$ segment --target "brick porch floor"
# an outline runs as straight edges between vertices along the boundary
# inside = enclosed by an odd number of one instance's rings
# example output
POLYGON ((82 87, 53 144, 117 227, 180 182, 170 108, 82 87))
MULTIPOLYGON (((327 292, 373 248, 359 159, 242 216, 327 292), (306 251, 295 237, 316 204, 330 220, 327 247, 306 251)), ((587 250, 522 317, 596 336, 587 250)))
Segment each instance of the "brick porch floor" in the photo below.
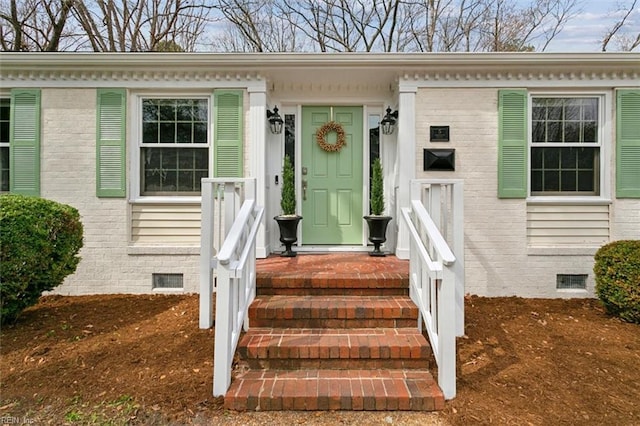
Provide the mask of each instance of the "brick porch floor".
POLYGON ((237 410, 438 410, 444 407, 444 398, 429 371, 431 350, 423 335, 417 331, 418 310, 408 296, 409 263, 393 256, 371 257, 366 253, 330 253, 326 254, 299 254, 294 258, 271 257, 257 261, 257 296, 249 311, 250 330, 242 336, 238 346, 239 371, 225 397, 225 408, 237 410))

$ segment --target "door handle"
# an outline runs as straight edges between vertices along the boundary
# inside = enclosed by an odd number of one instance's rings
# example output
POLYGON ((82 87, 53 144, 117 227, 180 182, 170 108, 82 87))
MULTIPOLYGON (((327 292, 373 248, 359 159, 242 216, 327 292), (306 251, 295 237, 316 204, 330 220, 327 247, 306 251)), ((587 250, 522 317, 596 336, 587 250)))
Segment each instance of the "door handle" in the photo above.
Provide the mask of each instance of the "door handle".
POLYGON ((307 187, 307 180, 305 179, 303 179, 302 182, 303 200, 305 200, 307 199, 306 195, 307 187))

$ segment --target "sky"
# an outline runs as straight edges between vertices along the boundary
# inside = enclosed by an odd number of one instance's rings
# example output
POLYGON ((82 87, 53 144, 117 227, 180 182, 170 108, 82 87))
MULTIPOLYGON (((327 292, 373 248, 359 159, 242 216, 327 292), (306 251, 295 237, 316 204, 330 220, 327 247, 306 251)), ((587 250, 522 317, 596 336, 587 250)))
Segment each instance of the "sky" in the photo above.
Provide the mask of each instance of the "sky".
MULTIPOLYGON (((601 50, 601 41, 604 35, 616 22, 616 18, 615 11, 619 2, 629 4, 629 0, 581 0, 581 10, 580 14, 567 23, 562 31, 550 44, 545 51, 550 52, 597 52, 601 50)), ((635 35, 640 31, 640 10, 635 10, 632 15, 634 19, 625 27, 629 30, 635 29, 635 35)), ((608 50, 615 50, 612 45, 608 50)))

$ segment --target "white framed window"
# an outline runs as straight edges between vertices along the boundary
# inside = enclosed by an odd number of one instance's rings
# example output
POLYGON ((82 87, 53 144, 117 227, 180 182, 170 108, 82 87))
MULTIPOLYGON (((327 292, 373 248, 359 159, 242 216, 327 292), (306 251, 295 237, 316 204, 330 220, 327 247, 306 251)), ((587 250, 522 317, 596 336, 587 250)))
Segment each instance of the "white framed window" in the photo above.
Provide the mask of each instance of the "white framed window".
POLYGON ((10 160, 9 156, 10 136, 10 113, 11 103, 10 96, 5 96, 0 93, 0 192, 9 192, 10 188, 10 160))
POLYGON ((530 98, 529 131, 529 184, 531 197, 574 197, 583 196, 590 197, 607 195, 603 183, 605 165, 603 148, 607 124, 605 114, 606 97, 600 94, 561 95, 555 94, 532 94, 530 98))
POLYGON ((199 197, 201 193, 201 179, 210 176, 211 120, 211 97, 192 95, 140 95, 135 98, 136 111, 134 121, 137 144, 134 156, 133 175, 138 178, 133 180, 133 197, 199 197))

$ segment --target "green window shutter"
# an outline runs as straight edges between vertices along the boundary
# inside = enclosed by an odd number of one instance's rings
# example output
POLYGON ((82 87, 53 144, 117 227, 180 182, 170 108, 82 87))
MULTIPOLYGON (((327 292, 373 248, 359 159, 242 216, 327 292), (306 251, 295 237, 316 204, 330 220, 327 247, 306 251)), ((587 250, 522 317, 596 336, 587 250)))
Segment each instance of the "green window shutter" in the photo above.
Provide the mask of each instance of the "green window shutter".
POLYGON ((214 93, 214 177, 243 177, 243 92, 238 90, 216 90, 214 93))
POLYGON ((527 198, 527 119, 527 90, 512 89, 499 91, 499 119, 498 174, 498 198, 527 198))
POLYGON ((97 89, 97 136, 96 193, 97 197, 126 197, 125 153, 126 149, 125 143, 126 103, 126 93, 124 89, 97 89))
POLYGON ((40 196, 40 134, 41 94, 39 89, 12 89, 11 94, 10 119, 10 139, 9 143, 10 159, 10 192, 26 195, 40 196))
POLYGON ((640 198, 640 90, 637 89, 633 90, 617 90, 616 131, 616 194, 618 198, 640 198))

